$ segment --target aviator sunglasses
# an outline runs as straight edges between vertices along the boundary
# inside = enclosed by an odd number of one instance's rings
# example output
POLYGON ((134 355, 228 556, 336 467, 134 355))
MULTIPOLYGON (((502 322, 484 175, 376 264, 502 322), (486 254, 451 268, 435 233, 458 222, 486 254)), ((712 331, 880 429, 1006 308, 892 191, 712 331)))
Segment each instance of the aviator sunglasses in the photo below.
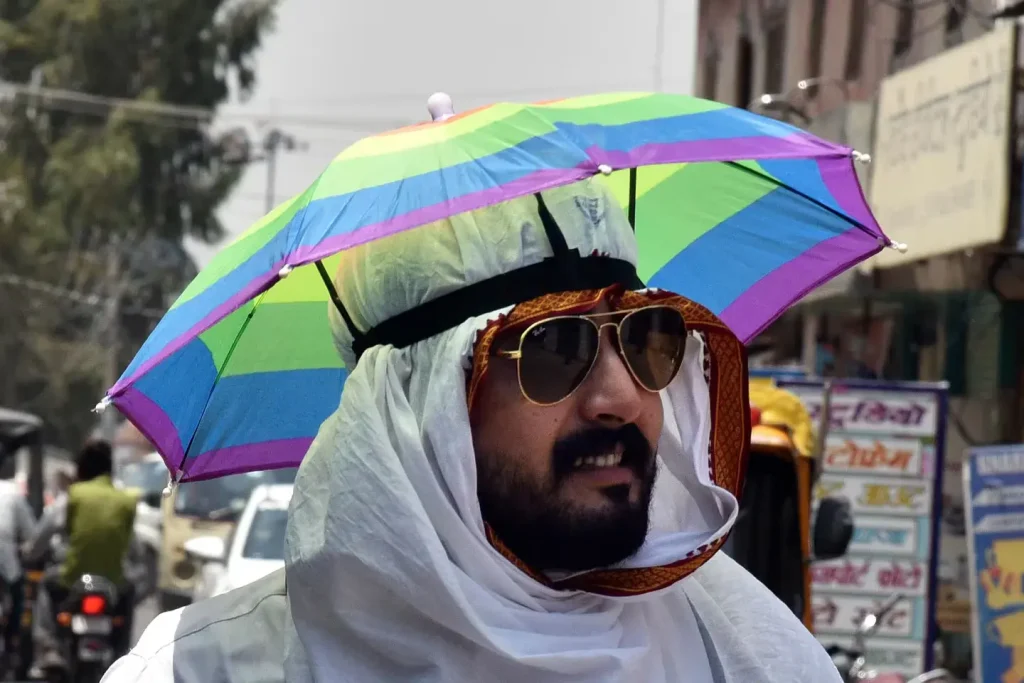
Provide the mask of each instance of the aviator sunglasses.
POLYGON ((687 332, 685 320, 679 311, 669 306, 649 306, 633 310, 551 317, 531 324, 520 335, 516 350, 497 350, 496 356, 517 360, 519 386, 524 397, 532 403, 543 406, 554 405, 570 397, 584 382, 596 364, 603 328, 614 327, 617 351, 636 382, 647 391, 657 392, 667 387, 677 374, 683 361, 687 332))

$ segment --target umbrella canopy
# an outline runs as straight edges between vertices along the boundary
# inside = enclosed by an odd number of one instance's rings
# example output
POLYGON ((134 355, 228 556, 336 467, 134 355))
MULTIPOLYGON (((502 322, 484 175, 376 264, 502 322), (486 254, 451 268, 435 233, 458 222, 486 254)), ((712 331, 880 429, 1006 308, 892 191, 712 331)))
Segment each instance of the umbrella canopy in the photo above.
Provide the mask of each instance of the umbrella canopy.
POLYGON ((598 175, 606 178, 634 221, 640 251, 639 275, 649 284, 687 296, 717 313, 744 340, 751 338, 803 294, 889 244, 866 205, 853 170, 853 151, 814 137, 792 126, 718 103, 681 95, 630 93, 580 97, 533 105, 499 104, 362 140, 340 154, 306 192, 283 204, 217 254, 176 301, 106 397, 153 442, 177 480, 196 480, 256 469, 296 466, 324 420, 336 407, 347 373, 332 344, 327 315, 328 293, 317 267, 334 272, 339 251, 464 212, 598 175))

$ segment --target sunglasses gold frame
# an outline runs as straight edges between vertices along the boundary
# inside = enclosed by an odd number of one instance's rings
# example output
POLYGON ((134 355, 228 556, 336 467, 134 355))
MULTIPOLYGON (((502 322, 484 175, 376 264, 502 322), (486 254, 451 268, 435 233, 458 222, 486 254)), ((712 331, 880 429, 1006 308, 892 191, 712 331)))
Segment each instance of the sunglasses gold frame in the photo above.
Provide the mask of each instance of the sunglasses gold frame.
POLYGON ((615 337, 617 344, 617 353, 637 385, 651 393, 657 393, 669 385, 675 378, 681 368, 685 351, 686 339, 689 333, 685 318, 679 310, 671 306, 663 305, 652 305, 634 309, 575 315, 557 315, 536 321, 525 328, 519 336, 518 344, 515 350, 495 350, 495 356, 517 361, 517 379, 520 391, 525 400, 534 405, 545 407, 556 405, 570 398, 586 381, 596 364, 600 354, 600 339, 605 327, 615 327, 615 337), (599 342, 596 350, 581 380, 564 396, 553 402, 539 402, 530 397, 523 388, 522 371, 522 350, 524 341, 529 333, 539 326, 563 319, 584 320, 588 322, 596 329, 599 342), (651 389, 640 380, 632 366, 622 351, 622 325, 630 316, 655 309, 661 309, 670 311, 679 317, 683 324, 683 341, 678 362, 672 375, 661 389, 651 389), (620 320, 600 323, 595 320, 621 315, 620 320))

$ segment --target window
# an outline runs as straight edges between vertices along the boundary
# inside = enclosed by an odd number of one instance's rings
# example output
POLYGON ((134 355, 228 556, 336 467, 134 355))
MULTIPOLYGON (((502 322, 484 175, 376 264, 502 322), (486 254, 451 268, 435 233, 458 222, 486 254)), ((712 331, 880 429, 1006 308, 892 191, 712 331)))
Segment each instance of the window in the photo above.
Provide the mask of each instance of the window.
POLYGON ((865 30, 868 17, 868 9, 867 0, 853 0, 851 8, 850 21, 848 29, 848 39, 846 59, 844 74, 845 80, 857 80, 861 74, 863 54, 862 48, 865 38, 865 30))
POLYGON ((255 514, 242 551, 242 557, 250 559, 277 560, 284 560, 285 540, 287 525, 287 508, 262 508, 255 514))
POLYGON ((209 520, 236 519, 238 514, 243 510, 253 489, 260 484, 287 483, 294 481, 297 471, 296 467, 276 470, 272 470, 233 475, 216 479, 184 483, 178 487, 174 503, 174 511, 176 515, 209 520))
POLYGON ((753 80, 754 46, 748 35, 740 35, 737 50, 736 96, 735 106, 747 108, 753 99, 753 80))
POLYGON ((945 19, 945 29, 946 33, 945 40, 947 46, 958 44, 963 41, 963 35, 962 31, 966 15, 965 0, 948 0, 945 19))
MULTIPOLYGON (((814 0, 812 9, 807 60, 807 72, 801 77, 816 78, 821 76, 824 33, 824 24, 826 0, 814 0)), ((816 88, 807 93, 812 97, 816 94, 816 88)))
POLYGON ((702 77, 702 95, 707 99, 716 100, 718 80, 718 70, 720 58, 719 52, 716 44, 712 38, 709 38, 708 47, 704 56, 702 67, 703 72, 702 77))
POLYGON ((785 64, 785 46, 786 34, 785 15, 780 12, 766 22, 764 33, 764 88, 767 93, 778 93, 782 91, 784 86, 785 64))
POLYGON ((915 11, 915 4, 916 0, 902 0, 900 9, 898 11, 898 18, 896 32, 893 44, 893 56, 898 57, 902 56, 908 52, 912 47, 914 35, 915 11))

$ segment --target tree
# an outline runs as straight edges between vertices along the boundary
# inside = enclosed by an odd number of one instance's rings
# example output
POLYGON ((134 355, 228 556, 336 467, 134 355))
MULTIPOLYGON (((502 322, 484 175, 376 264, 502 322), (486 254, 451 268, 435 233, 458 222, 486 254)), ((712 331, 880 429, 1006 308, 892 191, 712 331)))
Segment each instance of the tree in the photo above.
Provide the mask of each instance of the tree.
POLYGON ((51 423, 57 444, 73 448, 94 421, 89 411, 103 391, 111 352, 111 329, 118 331, 115 361, 122 369, 155 322, 153 309, 162 310, 196 271, 181 246, 186 234, 210 242, 224 234, 215 212, 240 177, 242 168, 221 152, 226 141, 211 134, 203 116, 187 113, 214 110, 233 92, 245 98, 255 83, 253 58, 262 37, 273 25, 275 0, 0 0, 0 80, 89 94, 90 98, 39 96, 19 90, 3 102, 0 153, 0 401, 39 413, 51 423), (172 103, 185 113, 180 116, 146 113, 143 103, 172 103), (121 106, 112 99, 132 101, 133 106, 121 106))

